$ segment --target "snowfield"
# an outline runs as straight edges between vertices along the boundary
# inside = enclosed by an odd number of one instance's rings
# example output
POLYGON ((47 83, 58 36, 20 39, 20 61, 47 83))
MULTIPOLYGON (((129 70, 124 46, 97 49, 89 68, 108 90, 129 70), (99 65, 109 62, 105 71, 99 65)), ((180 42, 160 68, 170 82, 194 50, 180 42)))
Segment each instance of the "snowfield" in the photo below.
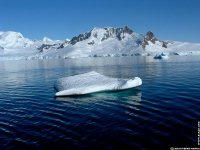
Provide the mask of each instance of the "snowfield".
POLYGON ((135 87, 142 85, 142 80, 138 77, 136 77, 132 79, 127 79, 113 78, 102 75, 94 71, 86 73, 72 76, 62 78, 57 80, 55 84, 55 87, 59 92, 56 93, 56 96, 62 96, 75 95, 79 95, 97 92, 106 91, 113 91, 127 89, 135 87))
POLYGON ((28 60, 33 59, 55 59, 64 58, 97 57, 109 57, 132 56, 157 56, 165 54, 169 59, 170 55, 200 55, 200 43, 192 43, 172 41, 163 41, 156 38, 154 34, 150 31, 145 34, 146 35, 136 33, 131 29, 126 26, 122 28, 105 27, 107 28, 95 28, 90 31, 86 32, 74 37, 69 40, 67 39, 63 41, 61 40, 52 40, 45 36, 42 40, 31 40, 25 37, 20 33, 11 31, 5 32, 0 32, 0 60, 15 60, 24 59, 28 60))

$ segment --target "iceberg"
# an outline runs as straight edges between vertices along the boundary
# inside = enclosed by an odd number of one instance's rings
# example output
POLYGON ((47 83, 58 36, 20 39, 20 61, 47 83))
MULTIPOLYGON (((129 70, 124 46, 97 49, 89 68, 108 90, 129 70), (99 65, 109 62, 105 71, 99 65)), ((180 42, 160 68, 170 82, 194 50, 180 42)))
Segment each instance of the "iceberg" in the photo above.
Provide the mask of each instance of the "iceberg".
POLYGON ((114 78, 108 77, 94 71, 93 71, 86 73, 72 76, 61 78, 56 81, 55 86, 58 92, 54 95, 57 96, 62 96, 79 95, 92 93, 96 92, 107 91, 113 91, 127 89, 136 87, 142 85, 142 80, 138 77, 131 79, 114 78))
POLYGON ((168 59, 169 57, 167 54, 163 53, 162 53, 158 55, 157 53, 155 57, 154 55, 154 59, 168 59))

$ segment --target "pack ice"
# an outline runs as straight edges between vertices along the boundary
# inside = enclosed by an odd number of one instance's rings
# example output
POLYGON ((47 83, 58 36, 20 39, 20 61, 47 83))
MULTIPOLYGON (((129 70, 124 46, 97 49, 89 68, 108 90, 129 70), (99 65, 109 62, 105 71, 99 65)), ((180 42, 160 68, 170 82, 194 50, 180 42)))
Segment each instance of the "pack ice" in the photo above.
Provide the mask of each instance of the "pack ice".
POLYGON ((118 90, 127 89, 135 87, 142 85, 142 80, 138 77, 131 79, 114 78, 108 77, 94 71, 86 73, 72 76, 71 76, 58 79, 55 84, 55 88, 59 91, 54 95, 58 96, 62 96, 77 95, 92 93, 94 92, 107 91, 114 91, 118 90))

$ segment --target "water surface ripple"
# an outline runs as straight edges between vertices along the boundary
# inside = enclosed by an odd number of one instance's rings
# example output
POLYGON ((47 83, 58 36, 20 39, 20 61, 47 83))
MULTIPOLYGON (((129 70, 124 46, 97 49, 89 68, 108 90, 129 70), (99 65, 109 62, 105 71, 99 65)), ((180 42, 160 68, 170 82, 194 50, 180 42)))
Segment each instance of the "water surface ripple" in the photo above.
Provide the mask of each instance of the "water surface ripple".
POLYGON ((0 149, 17 149, 21 150, 34 149, 136 149, 168 149, 171 147, 197 147, 197 122, 200 121, 200 75, 199 58, 176 58, 166 61, 153 60, 149 58, 137 57, 127 57, 125 58, 91 58, 78 60, 14 61, 1 62, 0 69, 0 149), (55 91, 53 87, 55 80, 61 77, 87 72, 93 70, 108 76, 130 78, 136 76, 143 78, 143 84, 140 88, 121 91, 117 92, 97 93, 82 96, 62 97, 54 97, 55 91))

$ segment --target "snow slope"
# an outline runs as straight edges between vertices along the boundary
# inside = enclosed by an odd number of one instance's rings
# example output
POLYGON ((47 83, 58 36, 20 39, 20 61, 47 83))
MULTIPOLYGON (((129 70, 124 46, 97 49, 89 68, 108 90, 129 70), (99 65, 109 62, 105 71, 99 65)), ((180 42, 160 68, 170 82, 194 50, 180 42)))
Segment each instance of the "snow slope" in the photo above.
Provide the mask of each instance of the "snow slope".
POLYGON ((200 43, 196 43, 180 42, 175 41, 173 42, 168 44, 168 52, 171 54, 186 55, 200 55, 200 43))
POLYGON ((90 72, 73 76, 65 77, 57 80, 55 84, 55 87, 59 92, 56 93, 56 97, 57 96, 78 95, 91 93, 95 92, 106 91, 113 91, 118 90, 127 89, 135 87, 142 85, 142 80, 138 77, 136 77, 132 79, 127 79, 113 78, 102 75, 96 72, 92 71, 93 72, 90 72))
POLYGON ((134 32, 130 29, 128 27, 120 28, 116 28, 109 27, 105 28, 95 28, 88 32, 84 33, 72 38, 68 43, 65 43, 65 46, 60 49, 52 49, 43 53, 39 55, 45 57, 50 58, 55 56, 60 57, 69 58, 90 57, 97 57, 114 56, 133 55, 136 53, 140 53, 142 52, 142 48, 140 45, 141 41, 142 43, 143 36, 140 34, 134 32))
POLYGON ((6 49, 15 49, 20 48, 31 47, 29 46, 33 45, 33 41, 23 37, 23 35, 21 33, 10 31, 6 32, 0 32, 0 46, 6 49))
POLYGON ((40 51, 37 49, 40 47, 44 44, 49 44, 51 45, 61 43, 61 41, 54 41, 46 37, 43 38, 43 40, 31 40, 29 39, 24 37, 21 33, 12 31, 9 31, 5 32, 0 32, 0 56, 1 60, 11 60, 26 59, 31 56, 33 55, 37 55, 40 51))
POLYGON ((108 57, 129 56, 139 55, 146 56, 157 56, 163 53, 167 55, 200 55, 200 44, 191 43, 175 42, 163 41, 156 38, 154 34, 150 31, 146 33, 146 35, 139 34, 135 32, 126 26, 122 28, 114 28, 110 27, 104 28, 95 28, 88 32, 79 35, 74 37, 69 41, 65 43, 61 49, 52 49, 38 55, 41 58, 69 58, 92 57, 108 57))

